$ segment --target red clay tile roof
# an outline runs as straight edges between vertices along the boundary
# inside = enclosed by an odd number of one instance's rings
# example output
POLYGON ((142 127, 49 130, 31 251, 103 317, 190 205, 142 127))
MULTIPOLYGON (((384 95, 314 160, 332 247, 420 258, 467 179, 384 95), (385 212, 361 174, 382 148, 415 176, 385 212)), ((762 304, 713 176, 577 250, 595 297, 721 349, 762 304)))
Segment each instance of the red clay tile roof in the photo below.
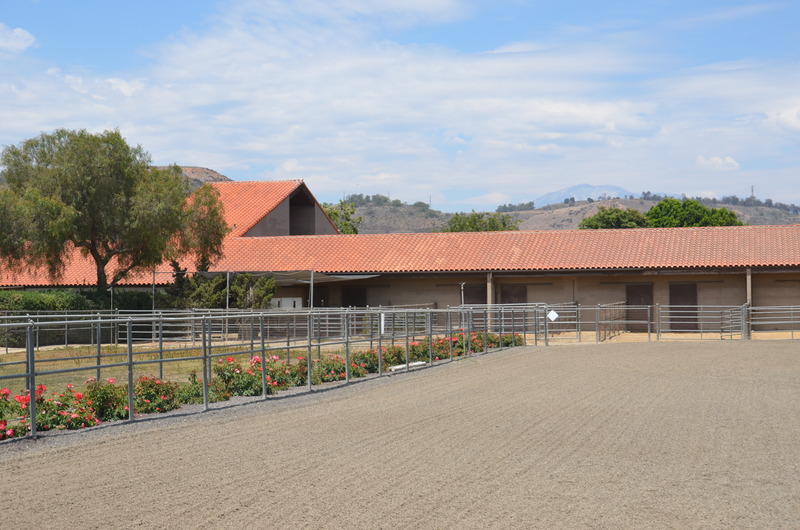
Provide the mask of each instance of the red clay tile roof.
MULTIPOLYGON (((800 225, 773 226, 547 231, 519 231, 509 232, 291 236, 277 237, 229 237, 225 245, 225 257, 212 268, 217 271, 269 271, 314 270, 318 272, 339 274, 498 271, 537 271, 713 269, 800 267, 800 225)), ((93 285, 95 278, 92 262, 76 255, 59 285, 93 285)), ((15 277, 0 269, 0 285, 50 285, 45 274, 24 273, 15 277)), ((142 273, 125 283, 149 285, 152 279, 151 273, 142 273)), ((169 281, 167 274, 159 274, 158 283, 169 281)))
POLYGON ((800 266, 800 225, 765 226, 596 230, 392 234, 276 237, 272 238, 232 238, 227 242, 224 259, 215 266, 215 270, 245 270, 258 271, 313 270, 329 273, 449 272, 470 271, 536 271, 727 268, 800 266))
POLYGON ((287 181, 257 181, 245 182, 241 181, 217 182, 209 183, 219 191, 221 200, 224 205, 225 218, 232 231, 228 237, 238 237, 245 233, 300 187, 304 185, 302 180, 289 180, 287 181))

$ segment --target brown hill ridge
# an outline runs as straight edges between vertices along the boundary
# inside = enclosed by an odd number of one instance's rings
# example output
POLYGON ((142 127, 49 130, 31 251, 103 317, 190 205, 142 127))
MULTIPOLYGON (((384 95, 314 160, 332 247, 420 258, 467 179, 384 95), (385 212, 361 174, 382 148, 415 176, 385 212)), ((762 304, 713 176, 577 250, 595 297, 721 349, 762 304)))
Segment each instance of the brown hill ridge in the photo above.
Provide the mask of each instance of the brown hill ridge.
MULTIPOLYGON (((212 182, 231 181, 231 179, 211 169, 193 166, 180 166, 189 183, 191 190, 195 190, 207 182, 212 182)), ((154 166, 158 169, 165 169, 167 166, 154 166)))

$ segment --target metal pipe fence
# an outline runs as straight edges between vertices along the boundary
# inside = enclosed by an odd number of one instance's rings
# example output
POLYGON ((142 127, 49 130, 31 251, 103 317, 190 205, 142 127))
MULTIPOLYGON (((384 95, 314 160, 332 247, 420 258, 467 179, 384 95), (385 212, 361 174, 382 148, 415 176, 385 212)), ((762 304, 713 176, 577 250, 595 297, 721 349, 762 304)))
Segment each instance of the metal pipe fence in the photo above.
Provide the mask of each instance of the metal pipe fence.
MULTIPOLYGON (((399 348, 405 357, 400 366, 384 366, 379 354, 377 374, 449 361, 459 354, 474 355, 517 344, 541 346, 573 342, 602 342, 612 340, 720 340, 800 337, 800 307, 699 306, 630 306, 620 302, 594 306, 575 304, 530 304, 459 306, 442 309, 420 308, 364 308, 278 311, 188 311, 9 314, 0 315, 0 386, 18 386, 32 394, 39 384, 58 385, 92 379, 112 378, 128 382, 130 420, 134 420, 133 383, 144 374, 179 382, 193 372, 202 374, 201 380, 211 382, 213 365, 228 357, 249 361, 255 354, 262 359, 279 358, 288 365, 303 357, 308 367, 307 390, 312 391, 312 360, 320 361, 324 354, 336 353, 344 357, 345 383, 351 382, 350 359, 359 352, 399 348)), ((204 411, 209 407, 208 384, 203 385, 204 411)), ((30 422, 30 435, 36 436, 35 421, 30 422)), ((35 399, 31 399, 30 414, 35 417, 35 399)))

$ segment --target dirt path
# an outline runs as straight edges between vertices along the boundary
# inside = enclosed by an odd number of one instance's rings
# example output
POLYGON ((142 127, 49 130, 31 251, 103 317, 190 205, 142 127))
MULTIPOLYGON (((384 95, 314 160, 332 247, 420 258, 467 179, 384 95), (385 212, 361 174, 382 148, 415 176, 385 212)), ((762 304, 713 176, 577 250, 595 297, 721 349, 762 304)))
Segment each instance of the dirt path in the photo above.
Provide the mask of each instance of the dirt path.
POLYGON ((307 527, 312 528, 620 528, 800 528, 800 350, 795 342, 731 342, 582 345, 508 350, 413 373, 375 379, 332 390, 184 417, 171 417, 0 446, 0 528, 214 527, 229 528, 307 527))

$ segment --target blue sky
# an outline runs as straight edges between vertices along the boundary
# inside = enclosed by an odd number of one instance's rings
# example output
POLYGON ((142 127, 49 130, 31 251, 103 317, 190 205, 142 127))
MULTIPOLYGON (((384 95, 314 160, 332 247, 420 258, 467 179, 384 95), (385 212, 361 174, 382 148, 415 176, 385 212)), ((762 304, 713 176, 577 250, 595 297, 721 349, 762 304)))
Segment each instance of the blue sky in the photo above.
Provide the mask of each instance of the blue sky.
POLYGON ((0 145, 9 145, 59 127, 97 131, 118 128, 130 143, 143 145, 157 164, 177 163, 211 168, 235 180, 304 179, 320 201, 334 202, 349 193, 382 194, 410 202, 430 200, 434 208, 450 211, 493 210, 498 204, 524 202, 574 184, 617 185, 636 193, 648 191, 708 196, 748 195, 752 184, 758 197, 800 204, 800 3, 793 0, 760 1, 670 0, 608 1, 561 0, 233 0, 226 2, 175 0, 120 3, 97 0, 0 0, 0 145))

